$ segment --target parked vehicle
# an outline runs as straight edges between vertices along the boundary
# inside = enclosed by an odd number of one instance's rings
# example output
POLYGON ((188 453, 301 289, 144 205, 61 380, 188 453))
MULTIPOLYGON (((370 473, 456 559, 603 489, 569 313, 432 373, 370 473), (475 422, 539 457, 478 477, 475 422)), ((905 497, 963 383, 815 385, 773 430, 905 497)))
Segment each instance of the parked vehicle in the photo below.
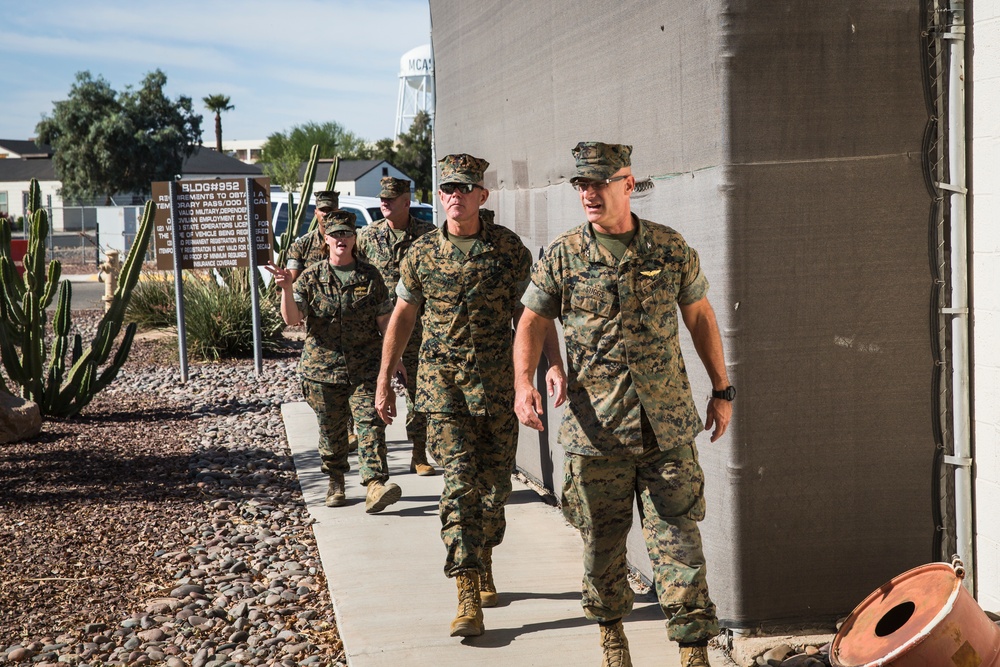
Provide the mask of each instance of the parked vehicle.
MULTIPOLYGON (((376 197, 350 196, 340 196, 339 201, 341 209, 351 211, 356 215, 358 228, 363 227, 383 217, 380 208, 380 199, 376 197)), ((272 229, 276 238, 284 232, 288 224, 289 209, 287 192, 271 192, 272 229)), ((434 210, 432 206, 415 201, 411 201, 411 215, 419 219, 433 222, 434 210)), ((310 199, 306 213, 296 234, 296 238, 307 232, 315 213, 315 206, 314 199, 310 199)))

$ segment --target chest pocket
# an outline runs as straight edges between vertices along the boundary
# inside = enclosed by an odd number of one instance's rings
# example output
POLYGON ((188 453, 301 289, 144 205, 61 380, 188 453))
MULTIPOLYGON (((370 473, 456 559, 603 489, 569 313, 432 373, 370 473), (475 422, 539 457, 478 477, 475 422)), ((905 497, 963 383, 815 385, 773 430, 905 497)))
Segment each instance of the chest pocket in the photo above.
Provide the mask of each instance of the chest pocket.
POLYGON ((656 329, 668 335, 672 335, 677 329, 677 286, 672 279, 673 275, 665 271, 651 280, 640 280, 646 277, 641 275, 636 287, 636 294, 639 299, 644 319, 656 329))
POLYGON ((349 308, 353 311, 359 311, 372 306, 374 303, 374 298, 371 294, 371 290, 363 286, 353 286, 351 294, 349 308))
POLYGON ((578 287, 572 294, 570 303, 572 311, 583 311, 591 317, 596 316, 602 319, 610 319, 615 310, 615 296, 610 293, 593 290, 585 290, 578 287))
POLYGON ((677 287, 671 278, 672 274, 665 271, 654 277, 647 277, 640 273, 636 283, 636 294, 644 309, 660 305, 672 306, 676 304, 677 294, 677 287))
POLYGON ((449 304, 458 304, 462 299, 464 287, 462 277, 457 271, 439 270, 443 267, 438 266, 420 274, 421 286, 424 296, 429 300, 443 301, 449 304))
POLYGON ((508 267, 493 265, 477 267, 467 271, 465 279, 470 297, 490 302, 499 301, 508 302, 513 293, 514 274, 508 267))
POLYGON ((311 313, 322 319, 326 320, 335 321, 341 319, 340 312, 340 295, 337 293, 327 293, 318 289, 313 295, 309 305, 311 313))

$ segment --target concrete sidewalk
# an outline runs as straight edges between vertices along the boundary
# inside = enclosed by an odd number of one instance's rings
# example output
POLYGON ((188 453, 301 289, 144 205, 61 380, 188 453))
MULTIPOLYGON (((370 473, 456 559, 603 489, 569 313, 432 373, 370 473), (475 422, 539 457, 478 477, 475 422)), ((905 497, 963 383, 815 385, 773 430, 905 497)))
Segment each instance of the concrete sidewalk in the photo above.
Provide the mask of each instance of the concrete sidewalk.
MULTIPOLYGON (((410 450, 401 416, 387 430, 391 479, 403 489, 403 499, 378 515, 364 513, 364 491, 356 471, 356 456, 351 457, 352 472, 347 475, 348 507, 325 508, 326 476, 321 473, 317 449, 318 429, 314 413, 304 402, 282 405, 282 414, 304 498, 315 521, 314 529, 349 664, 353 667, 483 665, 528 667, 533 665, 585 667, 601 665, 599 634, 596 624, 585 619, 580 605, 581 543, 578 533, 565 522, 559 510, 544 503, 535 492, 516 482, 507 509, 508 526, 505 541, 494 553, 494 571, 499 593, 499 606, 484 610, 486 633, 479 638, 449 638, 449 626, 457 607, 456 585, 442 574, 445 552, 439 536, 440 524, 437 510, 443 477, 419 477, 408 472, 410 450)), ((638 600, 625 625, 635 666, 679 666, 677 646, 667 641, 661 611, 651 595, 638 600)), ((732 665, 721 652, 712 651, 712 665, 732 665)))

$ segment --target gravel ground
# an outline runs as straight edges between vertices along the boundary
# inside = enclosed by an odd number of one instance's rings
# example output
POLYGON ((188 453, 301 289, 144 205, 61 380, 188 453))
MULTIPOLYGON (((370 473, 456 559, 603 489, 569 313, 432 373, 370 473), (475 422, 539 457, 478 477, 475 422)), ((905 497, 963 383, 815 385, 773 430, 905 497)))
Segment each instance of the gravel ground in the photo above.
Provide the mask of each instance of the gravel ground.
MULTIPOLYGON (((265 359, 262 378, 254 377, 252 360, 205 365, 190 363, 188 384, 180 385, 175 351, 161 341, 138 339, 118 379, 75 419, 45 421, 42 434, 31 442, 0 446, 0 608, 0 664, 26 663, 37 666, 166 664, 172 667, 217 667, 241 665, 344 665, 344 657, 308 513, 302 499, 280 416, 280 404, 301 399, 294 367, 299 353, 294 347, 265 359)), ((100 312, 74 313, 74 320, 85 333, 96 324, 100 312)))

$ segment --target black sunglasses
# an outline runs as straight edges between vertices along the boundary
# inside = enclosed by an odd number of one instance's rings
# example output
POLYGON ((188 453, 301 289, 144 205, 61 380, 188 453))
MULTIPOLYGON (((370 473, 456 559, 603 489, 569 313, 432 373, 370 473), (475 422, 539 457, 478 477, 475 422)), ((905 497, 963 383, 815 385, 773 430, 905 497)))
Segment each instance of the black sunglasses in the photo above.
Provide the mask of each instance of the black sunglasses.
POLYGON ((584 192, 588 189, 601 190, 605 188, 610 184, 627 178, 628 174, 605 179, 593 180, 578 178, 571 179, 570 182, 573 187, 580 192, 584 192))
POLYGON ((444 193, 449 195, 453 194, 457 191, 465 194, 469 194, 476 188, 482 188, 479 185, 466 183, 447 183, 439 186, 439 189, 444 193))

